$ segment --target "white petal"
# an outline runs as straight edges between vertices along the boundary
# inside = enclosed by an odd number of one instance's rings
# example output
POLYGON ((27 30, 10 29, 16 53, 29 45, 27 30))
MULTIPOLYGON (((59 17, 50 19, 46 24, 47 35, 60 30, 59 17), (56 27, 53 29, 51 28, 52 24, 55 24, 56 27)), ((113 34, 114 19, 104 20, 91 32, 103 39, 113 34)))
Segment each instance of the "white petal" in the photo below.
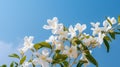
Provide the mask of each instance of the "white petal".
POLYGON ((49 51, 47 49, 43 49, 42 52, 43 55, 45 56, 49 56, 49 51))
POLYGON ((47 25, 44 25, 43 28, 47 30, 51 29, 51 27, 47 25))

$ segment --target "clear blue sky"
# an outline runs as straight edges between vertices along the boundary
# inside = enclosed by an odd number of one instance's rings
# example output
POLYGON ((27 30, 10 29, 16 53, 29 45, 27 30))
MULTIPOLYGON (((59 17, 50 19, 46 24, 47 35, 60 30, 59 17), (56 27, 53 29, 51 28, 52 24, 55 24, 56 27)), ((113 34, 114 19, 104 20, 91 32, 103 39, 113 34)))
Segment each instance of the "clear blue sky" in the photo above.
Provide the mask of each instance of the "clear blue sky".
MULTIPOLYGON (((14 48, 18 47, 19 44, 21 44, 23 37, 27 35, 28 36, 30 35, 35 36, 35 43, 40 41, 44 41, 46 39, 50 36, 50 31, 47 31, 42 28, 43 25, 48 23, 45 21, 49 18, 53 18, 55 16, 59 18, 60 22, 61 22, 67 26, 77 24, 75 23, 79 22, 82 24, 84 23, 88 25, 87 31, 85 32, 90 32, 89 25, 91 21, 95 22, 97 21, 101 21, 105 20, 105 16, 115 17, 117 18, 120 13, 120 1, 118 0, 58 0, 60 1, 56 0, 0 0, 0 55, 1 53, 0 60, 0 65, 6 62, 7 64, 9 61, 9 60, 6 55, 11 52, 16 51, 11 49, 14 48)), ((107 53, 104 46, 98 49, 93 50, 93 54, 98 62, 99 62, 99 67, 118 67, 120 62, 120 52, 119 54, 120 46, 120 36, 116 38, 116 40, 111 43, 111 48, 110 53, 107 53)), ((95 67, 92 65, 88 66, 91 67, 95 67)))

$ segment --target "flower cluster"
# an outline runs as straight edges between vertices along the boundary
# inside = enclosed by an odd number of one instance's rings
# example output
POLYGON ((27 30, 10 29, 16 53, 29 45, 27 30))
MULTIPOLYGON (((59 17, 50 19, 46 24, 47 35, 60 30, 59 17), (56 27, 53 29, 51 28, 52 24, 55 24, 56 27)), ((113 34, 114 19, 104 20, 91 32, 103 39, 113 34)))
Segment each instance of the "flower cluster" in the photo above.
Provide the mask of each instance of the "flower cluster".
POLYGON ((98 67, 98 64, 94 57, 91 54, 93 49, 97 47, 99 47, 104 43, 105 47, 106 45, 107 52, 109 52, 109 46, 110 48, 109 41, 110 43, 112 39, 115 39, 115 35, 118 34, 120 34, 120 29, 118 28, 120 24, 120 17, 118 18, 118 22, 113 16, 112 18, 108 17, 103 21, 103 25, 101 27, 100 22, 93 23, 95 22, 91 22, 92 27, 91 30, 93 31, 92 34, 92 35, 85 33, 84 30, 86 30, 87 27, 86 24, 82 24, 78 23, 74 26, 70 25, 68 28, 66 27, 61 23, 59 23, 59 21, 57 17, 53 17, 53 19, 48 19, 47 22, 48 24, 43 26, 43 28, 47 30, 51 30, 52 34, 48 39, 43 42, 37 43, 35 44, 32 42, 34 38, 35 37, 31 36, 27 37, 27 35, 24 39, 24 46, 21 48, 19 50, 21 56, 18 56, 20 55, 14 53, 14 54, 9 55, 9 57, 19 58, 19 62, 12 62, 10 65, 10 67, 28 67, 33 66, 33 67, 37 66, 48 67, 58 66, 58 65, 62 67, 72 67, 75 63, 76 67, 81 67, 83 64, 85 67, 90 63, 91 63, 98 67), (27 57, 26 52, 29 52, 27 51, 32 51, 31 57, 29 54, 30 59, 27 57))

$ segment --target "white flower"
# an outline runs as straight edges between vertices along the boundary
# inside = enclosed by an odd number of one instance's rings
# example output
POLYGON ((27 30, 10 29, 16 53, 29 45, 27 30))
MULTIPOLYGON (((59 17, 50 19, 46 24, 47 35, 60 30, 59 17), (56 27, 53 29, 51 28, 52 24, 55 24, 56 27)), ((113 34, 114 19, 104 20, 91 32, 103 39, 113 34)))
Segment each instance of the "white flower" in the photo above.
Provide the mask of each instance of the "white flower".
POLYGON ((104 28, 103 26, 102 31, 106 32, 112 28, 112 26, 105 20, 104 22, 103 20, 103 24, 104 28))
POLYGON ((93 29, 93 36, 94 36, 99 33, 101 32, 101 28, 99 27, 100 23, 98 22, 96 23, 91 23, 91 25, 95 28, 91 28, 92 31, 93 29))
POLYGON ((78 23, 75 25, 75 29, 77 29, 81 34, 86 28, 86 24, 80 25, 82 24, 78 23))
POLYGON ((103 43, 103 39, 105 35, 106 34, 99 33, 97 38, 97 42, 98 40, 99 44, 102 44, 103 43))
POLYGON ((95 23, 91 22, 91 25, 96 28, 99 27, 100 23, 101 22, 97 22, 95 23))
POLYGON ((21 53, 25 53, 28 49, 32 49, 34 44, 32 42, 34 38, 33 36, 28 36, 30 37, 25 36, 24 39, 24 47, 19 49, 19 50, 21 53))
POLYGON ((64 46, 62 42, 57 42, 55 46, 57 47, 54 49, 59 50, 63 50, 64 48, 64 46))
POLYGON ((112 18, 108 17, 106 18, 111 21, 112 24, 116 24, 117 22, 115 18, 113 16, 112 18))
POLYGON ((56 30, 56 34, 58 34, 58 39, 61 40, 66 39, 68 35, 68 31, 66 31, 65 32, 64 27, 63 24, 59 25, 59 28, 56 30))
POLYGON ((63 54, 67 54, 67 56, 69 56, 71 58, 77 58, 78 54, 77 53, 77 47, 75 46, 70 46, 72 47, 65 46, 65 51, 64 49, 63 54))
POLYGON ((75 27, 74 29, 72 25, 70 25, 69 30, 69 34, 71 35, 71 39, 72 38, 76 36, 76 32, 75 27))
POLYGON ((25 67, 30 67, 28 66, 32 63, 30 62, 26 62, 26 61, 20 66, 25 67))
POLYGON ((49 51, 47 49, 43 49, 45 50, 42 50, 42 54, 36 53, 36 54, 38 58, 36 58, 31 62, 36 65, 39 64, 43 67, 49 67, 49 62, 52 62, 52 58, 48 57, 49 55, 49 51))
POLYGON ((53 17, 53 19, 52 20, 48 19, 48 21, 47 19, 48 25, 44 25, 43 28, 46 29, 56 29, 58 25, 58 21, 57 17, 53 17))
POLYGON ((45 41, 48 42, 52 43, 52 45, 56 45, 55 44, 57 40, 57 36, 55 36, 51 35, 48 40, 45 41))
POLYGON ((48 25, 44 25, 43 28, 48 30, 51 29, 53 34, 57 34, 59 30, 63 25, 63 24, 59 23, 61 24, 58 24, 58 20, 57 17, 53 17, 53 19, 52 20, 48 19, 48 21, 47 19, 48 25))

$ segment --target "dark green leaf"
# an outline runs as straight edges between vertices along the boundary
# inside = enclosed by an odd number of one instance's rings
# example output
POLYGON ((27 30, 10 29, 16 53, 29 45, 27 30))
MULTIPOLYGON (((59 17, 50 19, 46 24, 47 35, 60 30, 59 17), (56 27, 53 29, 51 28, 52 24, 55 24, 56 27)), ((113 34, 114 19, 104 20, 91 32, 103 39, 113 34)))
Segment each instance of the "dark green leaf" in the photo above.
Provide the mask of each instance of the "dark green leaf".
POLYGON ((56 53, 53 57, 53 61, 52 62, 53 64, 60 63, 66 60, 67 59, 67 55, 61 54, 56 53))
POLYGON ((110 30, 109 34, 113 40, 114 38, 115 40, 115 32, 111 31, 110 30))
POLYGON ((74 45, 79 45, 81 43, 79 39, 76 37, 75 37, 71 40, 71 44, 74 45))
POLYGON ((105 36, 104 39, 106 39, 108 41, 112 41, 109 36, 105 36))
POLYGON ((66 61, 63 62, 64 66, 65 67, 69 67, 69 63, 66 61))
POLYGON ((44 47, 52 49, 51 45, 49 43, 45 42, 41 42, 36 44, 35 43, 34 48, 37 50, 41 48, 44 47))
POLYGON ((118 22, 120 25, 120 16, 118 16, 118 22))
POLYGON ((60 50, 55 50, 56 53, 60 53, 60 50))
POLYGON ((88 62, 84 60, 80 60, 77 65, 77 67, 83 67, 81 66, 85 63, 89 63, 88 62))
POLYGON ((67 30, 69 29, 64 26, 63 30, 65 31, 69 31, 67 30))
POLYGON ((10 65, 10 67, 14 67, 14 63, 13 61, 10 65))
POLYGON ((120 29, 118 29, 119 30, 120 32, 120 29))
POLYGON ((37 67, 33 64, 32 62, 32 66, 35 67, 37 67))
POLYGON ((61 67, 64 67, 62 63, 59 63, 61 67))
POLYGON ((23 64, 26 59, 26 56, 25 56, 20 60, 20 64, 23 64))
POLYGON ((18 55, 14 53, 8 56, 11 57, 20 59, 19 55, 18 55))
POLYGON ((15 67, 18 67, 18 63, 17 62, 13 62, 15 63, 15 67))
POLYGON ((98 67, 98 63, 97 62, 91 54, 85 54, 86 58, 93 64, 97 67, 98 67))
POLYGON ((103 37, 104 44, 107 50, 108 53, 110 48, 108 41, 104 38, 103 37))
POLYGON ((115 34, 120 34, 120 32, 115 32, 115 34))
POLYGON ((1 67, 7 67, 7 65, 3 64, 4 65, 0 66, 1 67))

